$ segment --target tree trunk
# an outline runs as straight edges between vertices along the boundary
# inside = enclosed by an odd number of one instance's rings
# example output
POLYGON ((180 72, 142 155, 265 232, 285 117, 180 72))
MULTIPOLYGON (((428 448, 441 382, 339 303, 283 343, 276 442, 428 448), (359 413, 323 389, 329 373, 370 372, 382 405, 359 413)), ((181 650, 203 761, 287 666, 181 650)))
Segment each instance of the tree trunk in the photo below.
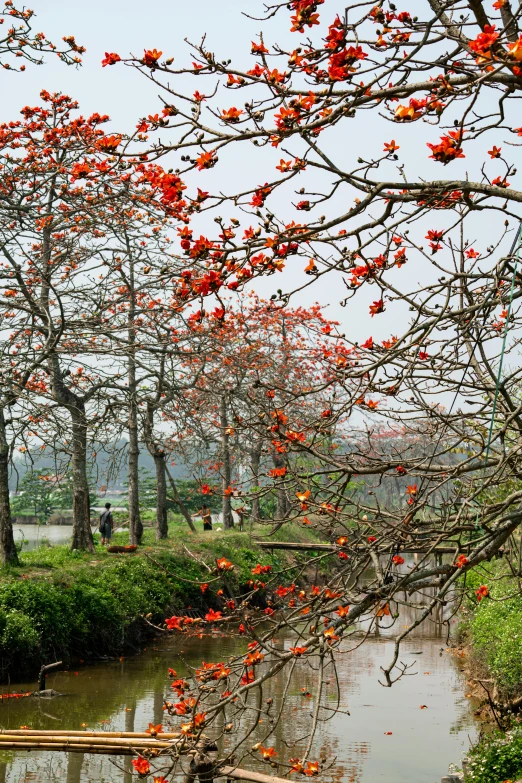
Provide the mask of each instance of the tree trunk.
POLYGON ((168 538, 168 527, 166 497, 166 475, 165 454, 155 453, 154 459, 156 474, 156 538, 159 540, 168 538))
POLYGON ((178 505, 182 514, 187 522, 189 527, 193 533, 197 533, 197 530, 188 511, 180 497, 175 483, 166 465, 165 466, 165 472, 169 480, 172 489, 173 495, 173 499, 178 505))
MULTIPOLYGON (((259 487, 259 472, 261 453, 261 444, 256 444, 254 448, 251 452, 251 464, 252 482, 255 487, 259 487)), ((251 526, 261 518, 260 513, 260 501, 259 494, 257 493, 252 497, 251 518, 251 526)))
POLYGON ((129 403, 128 420, 129 442, 128 479, 128 500, 130 544, 135 545, 141 544, 143 533, 143 526, 140 515, 138 474, 139 448, 137 399, 136 365, 135 356, 136 347, 135 320, 134 262, 131 255, 129 269, 129 283, 130 295, 128 319, 128 337, 129 347, 128 370, 129 403))
POLYGON ((154 438, 154 423, 155 405, 149 400, 147 403, 146 414, 143 424, 143 430, 144 438, 147 448, 153 459, 155 464, 156 480, 156 538, 159 540, 168 538, 167 500, 166 493, 166 455, 163 449, 159 447, 154 438))
MULTIPOLYGON (((290 510, 290 504, 288 500, 286 489, 283 483, 278 483, 276 490, 277 503, 276 508, 276 517, 277 521, 282 521, 286 518, 290 510)), ((273 454, 272 457, 273 463, 276 468, 281 468, 285 467, 285 460, 283 456, 279 454, 273 454)))
POLYGON ((143 525, 141 519, 139 505, 139 485, 138 481, 139 471, 139 449, 136 402, 134 393, 130 390, 129 415, 129 449, 128 472, 128 498, 129 520, 130 544, 140 544, 142 539, 143 531, 143 525))
POLYGON ((51 380, 53 399, 60 405, 67 409, 71 417, 72 427, 72 472, 73 494, 73 524, 71 548, 94 552, 94 545, 90 522, 89 490, 87 475, 87 436, 88 426, 84 399, 69 389, 64 383, 58 356, 55 354, 49 357, 48 367, 51 380))
POLYGON ((77 400, 76 406, 70 410, 72 422, 72 472, 73 494, 73 524, 71 548, 94 552, 94 546, 90 520, 89 489, 87 475, 87 420, 83 401, 77 400))
POLYGON ((13 535, 12 521, 9 494, 9 449, 6 434, 4 411, 0 407, 0 560, 3 566, 9 564, 18 565, 18 558, 13 535))
POLYGON ((223 466, 223 476, 222 483, 223 489, 222 512, 224 529, 229 529, 234 527, 234 522, 232 513, 231 498, 227 491, 231 484, 231 458, 229 444, 229 435, 227 431, 228 426, 226 400, 224 394, 220 401, 221 454, 223 466))

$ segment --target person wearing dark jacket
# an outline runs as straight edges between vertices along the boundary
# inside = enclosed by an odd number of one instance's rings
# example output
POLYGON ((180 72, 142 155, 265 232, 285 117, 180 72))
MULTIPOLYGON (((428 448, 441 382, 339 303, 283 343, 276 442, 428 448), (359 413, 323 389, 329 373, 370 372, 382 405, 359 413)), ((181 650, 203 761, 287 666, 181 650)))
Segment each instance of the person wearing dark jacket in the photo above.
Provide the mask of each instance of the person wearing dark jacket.
POLYGON ((100 520, 99 531, 102 537, 101 540, 101 545, 109 544, 112 536, 113 526, 113 519, 112 514, 110 510, 111 504, 107 502, 105 505, 105 510, 100 516, 100 520))

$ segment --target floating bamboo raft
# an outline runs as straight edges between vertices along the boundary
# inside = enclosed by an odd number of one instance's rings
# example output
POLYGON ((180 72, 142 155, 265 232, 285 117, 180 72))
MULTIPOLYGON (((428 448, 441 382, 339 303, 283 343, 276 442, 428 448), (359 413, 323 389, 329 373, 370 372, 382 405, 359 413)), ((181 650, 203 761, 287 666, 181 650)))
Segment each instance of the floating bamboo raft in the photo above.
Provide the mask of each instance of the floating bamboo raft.
MULTIPOLYGON (((187 741, 178 733, 160 733, 155 736, 145 732, 75 731, 32 730, 28 728, 16 730, 0 729, 0 750, 34 750, 109 755, 135 755, 142 753, 150 758, 187 741)), ((295 783, 287 779, 230 766, 218 767, 213 776, 248 781, 252 783, 295 783)), ((187 753, 195 752, 193 747, 187 746, 187 753)), ((199 746, 203 748, 205 740, 199 746)))
POLYGON ((2 729, 0 733, 0 749, 19 749, 52 750, 70 752, 97 753, 123 755, 135 755, 139 752, 148 751, 164 752, 183 742, 179 733, 161 733, 153 737, 147 733, 132 732, 86 731, 62 731, 22 729, 18 730, 10 730, 2 729))

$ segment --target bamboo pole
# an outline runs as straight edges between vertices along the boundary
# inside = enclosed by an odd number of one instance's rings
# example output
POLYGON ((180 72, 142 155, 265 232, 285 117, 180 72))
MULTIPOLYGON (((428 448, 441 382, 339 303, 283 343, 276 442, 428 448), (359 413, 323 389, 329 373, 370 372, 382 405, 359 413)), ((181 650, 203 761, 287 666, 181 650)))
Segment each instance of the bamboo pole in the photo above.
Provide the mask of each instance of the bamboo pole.
POLYGON ((251 783, 292 783, 289 779, 269 775, 239 768, 224 766, 226 767, 221 767, 216 776, 225 776, 232 779, 253 781, 251 783))
MULTIPOLYGON (((109 755, 134 755, 140 750, 165 751, 184 742, 179 733, 161 733, 154 737, 145 732, 121 732, 64 730, 60 731, 27 729, 0 729, 0 749, 21 750, 50 750, 61 752, 95 753, 109 755)), ((250 781, 254 783, 291 783, 288 779, 268 775, 239 768, 225 766, 216 771, 216 777, 223 776, 233 779, 250 781)), ((207 738, 200 738, 197 746, 203 746, 207 738)), ((188 746, 187 751, 194 752, 194 747, 188 746)))
MULTIPOLYGON (((148 734, 137 732, 98 732, 92 731, 79 733, 74 731, 53 732, 52 730, 10 730, 0 729, 0 749, 35 751, 75 752, 84 754, 119 755, 133 755, 142 750, 165 751, 180 743, 179 734, 158 735, 171 738, 171 741, 164 741, 153 738, 148 734)), ((288 779, 224 765, 216 770, 215 777, 226 777, 231 779, 249 781, 253 783, 293 783, 288 779)))
MULTIPOLYGON (((12 735, 46 737, 46 736, 67 737, 72 736, 110 738, 135 738, 154 739, 149 732, 121 732, 99 731, 91 730, 87 731, 79 730, 39 730, 27 728, 29 729, 0 729, 0 742, 3 735, 12 735)), ((161 739, 180 739, 180 732, 173 733, 162 732, 156 736, 161 739)))
POLYGON ((0 739, 0 748, 13 742, 39 743, 44 742, 49 745, 66 745, 69 743, 73 745, 86 746, 96 745, 98 747, 135 748, 146 748, 152 750, 156 749, 163 750, 168 750, 179 744, 179 740, 174 740, 163 742, 153 739, 146 739, 139 737, 132 739, 125 738, 121 739, 117 739, 113 737, 104 738, 98 737, 64 737, 56 736, 38 737, 33 734, 25 736, 21 735, 4 734, 0 739))
POLYGON ((54 743, 43 741, 33 741, 22 742, 24 741, 11 741, 0 744, 0 749, 5 750, 49 751, 66 752, 75 752, 85 754, 118 755, 136 755, 137 750, 131 747, 105 746, 81 744, 74 744, 67 742, 54 743))

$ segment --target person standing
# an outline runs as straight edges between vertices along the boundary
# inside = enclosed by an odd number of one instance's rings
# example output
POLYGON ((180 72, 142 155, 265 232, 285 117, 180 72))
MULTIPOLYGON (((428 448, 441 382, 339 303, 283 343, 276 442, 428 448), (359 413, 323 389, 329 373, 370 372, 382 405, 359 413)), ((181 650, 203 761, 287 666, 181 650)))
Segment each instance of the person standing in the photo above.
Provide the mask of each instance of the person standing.
POLYGON ((112 536, 113 526, 113 521, 112 512, 110 511, 111 505, 108 501, 105 505, 105 510, 100 516, 99 531, 101 535, 101 545, 109 544, 112 536))
POLYGON ((213 529, 212 524, 212 520, 211 511, 209 507, 205 505, 195 513, 191 515, 194 517, 201 517, 203 520, 203 531, 210 531, 213 529))

